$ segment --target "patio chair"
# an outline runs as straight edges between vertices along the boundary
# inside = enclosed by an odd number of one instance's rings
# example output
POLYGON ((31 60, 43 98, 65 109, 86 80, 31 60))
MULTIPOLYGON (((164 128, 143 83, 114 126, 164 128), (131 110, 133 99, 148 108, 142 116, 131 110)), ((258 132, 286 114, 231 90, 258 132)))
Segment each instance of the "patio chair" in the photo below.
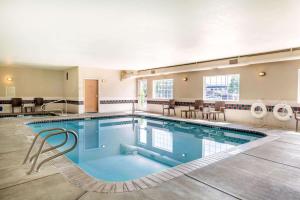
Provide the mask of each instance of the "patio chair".
POLYGON ((174 99, 171 100, 170 99, 167 105, 163 105, 163 114, 164 116, 164 111, 167 110, 168 110, 168 115, 170 115, 170 110, 173 110, 174 112, 174 116, 176 116, 175 106, 175 102, 176 103, 174 99))
POLYGON ((39 97, 38 98, 34 98, 34 111, 36 111, 36 107, 41 107, 44 103, 44 99, 39 97))
POLYGON ((226 121, 225 110, 225 102, 223 101, 217 101, 216 103, 215 101, 214 111, 210 111, 210 115, 213 115, 213 120, 216 120, 218 116, 219 119, 219 115, 222 114, 223 114, 224 118, 224 121, 226 121))
POLYGON ((12 98, 11 101, 12 112, 13 114, 16 107, 18 108, 18 106, 21 110, 21 114, 23 111, 23 105, 22 98, 12 98))
POLYGON ((197 113, 203 112, 204 103, 203 100, 195 100, 194 107, 194 109, 190 109, 191 116, 192 115, 194 114, 195 119, 197 117, 197 113))

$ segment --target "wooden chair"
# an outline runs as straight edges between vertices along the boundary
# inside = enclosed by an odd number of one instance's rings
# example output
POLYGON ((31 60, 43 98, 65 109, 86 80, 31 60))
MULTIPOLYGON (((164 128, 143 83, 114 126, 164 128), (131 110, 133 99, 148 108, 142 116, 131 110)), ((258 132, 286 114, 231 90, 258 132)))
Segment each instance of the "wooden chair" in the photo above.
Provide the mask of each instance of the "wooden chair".
POLYGON ((163 105, 163 114, 164 116, 164 111, 167 110, 168 110, 168 115, 170 115, 170 110, 173 110, 174 112, 174 116, 176 116, 175 107, 175 103, 176 103, 174 99, 171 100, 170 99, 167 105, 163 105))
POLYGON ((42 98, 34 98, 34 111, 36 111, 36 107, 41 107, 44 103, 44 99, 42 98))
POLYGON ((203 100, 195 100, 194 107, 194 109, 190 109, 191 116, 192 115, 194 114, 195 119, 197 117, 197 113, 203 112, 204 103, 203 100))
POLYGON ((300 120, 300 111, 295 111, 294 114, 296 122, 296 133, 298 130, 298 124, 300 120))
POLYGON ((17 106, 17 108, 20 107, 21 109, 21 114, 23 111, 23 105, 22 98, 12 98, 11 101, 12 113, 14 113, 14 110, 17 106))
POLYGON ((218 116, 219 119, 219 115, 222 114, 223 114, 224 118, 224 121, 226 121, 225 110, 225 102, 223 101, 217 101, 216 103, 215 101, 214 111, 210 111, 210 115, 213 115, 213 120, 216 120, 218 116))

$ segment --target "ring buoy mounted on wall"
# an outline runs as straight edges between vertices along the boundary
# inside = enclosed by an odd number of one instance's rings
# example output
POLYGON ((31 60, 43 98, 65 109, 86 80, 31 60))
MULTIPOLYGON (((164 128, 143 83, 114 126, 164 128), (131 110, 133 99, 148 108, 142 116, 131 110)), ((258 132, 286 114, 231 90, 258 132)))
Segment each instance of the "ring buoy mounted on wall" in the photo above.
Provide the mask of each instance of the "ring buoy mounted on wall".
POLYGON ((293 115, 293 111, 290 105, 286 104, 279 104, 275 105, 275 106, 273 110, 273 114, 275 118, 281 121, 288 121, 292 119, 293 115))
POLYGON ((267 114, 267 110, 266 106, 262 103, 253 103, 251 107, 251 112, 252 116, 258 119, 260 119, 266 116, 267 114))

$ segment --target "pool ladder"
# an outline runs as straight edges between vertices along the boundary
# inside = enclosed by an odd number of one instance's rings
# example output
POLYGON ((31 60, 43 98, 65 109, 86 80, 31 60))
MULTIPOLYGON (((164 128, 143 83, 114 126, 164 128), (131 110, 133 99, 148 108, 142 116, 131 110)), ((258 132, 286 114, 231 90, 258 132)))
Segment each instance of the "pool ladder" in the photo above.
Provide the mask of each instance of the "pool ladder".
POLYGON ((27 173, 27 174, 31 174, 35 167, 37 163, 39 156, 44 153, 56 149, 65 145, 70 137, 69 138, 70 134, 74 136, 74 144, 69 148, 65 150, 47 158, 41 161, 37 166, 36 171, 38 172, 42 165, 51 160, 67 153, 73 150, 76 146, 78 142, 78 136, 76 132, 72 130, 67 130, 63 128, 53 128, 49 129, 45 129, 41 131, 35 136, 31 145, 23 162, 24 165, 27 161, 32 162, 31 168, 30 169, 27 173), (43 147, 47 139, 54 136, 59 135, 63 135, 61 134, 65 135, 65 140, 61 143, 57 145, 47 148, 43 150, 43 147), (37 140, 40 136, 43 133, 50 132, 51 130, 52 132, 45 136, 42 140, 37 152, 29 158, 31 152, 37 140))

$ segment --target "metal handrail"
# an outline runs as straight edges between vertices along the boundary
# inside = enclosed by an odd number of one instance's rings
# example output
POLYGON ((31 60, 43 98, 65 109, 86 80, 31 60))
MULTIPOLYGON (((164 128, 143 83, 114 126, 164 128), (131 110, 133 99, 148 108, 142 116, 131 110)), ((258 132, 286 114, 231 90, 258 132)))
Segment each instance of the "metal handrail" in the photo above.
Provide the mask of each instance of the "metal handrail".
POLYGON ((135 112, 135 103, 133 99, 132 104, 132 116, 135 112))
POLYGON ((69 133, 73 135, 75 140, 73 145, 69 148, 64 151, 63 151, 52 156, 48 158, 47 158, 40 162, 40 163, 37 167, 36 171, 38 172, 41 166, 47 162, 58 157, 67 153, 71 151, 76 148, 78 141, 78 137, 76 132, 71 130, 68 130, 67 133, 69 133))
MULTIPOLYGON (((67 115, 67 106, 68 102, 67 104, 67 99, 58 99, 60 100, 56 100, 46 103, 45 103, 41 106, 41 110, 44 111, 46 111, 46 106, 49 104, 56 103, 62 101, 66 102, 65 103, 65 112, 67 115)), ((61 114, 64 115, 63 109, 62 109, 58 111, 61 111, 61 114)))
POLYGON ((23 162, 24 165, 26 163, 31 152, 33 147, 34 146, 37 139, 41 134, 46 132, 58 130, 56 131, 66 131, 66 129, 62 128, 53 128, 49 129, 45 129, 36 134, 36 136, 35 136, 31 145, 23 162))
POLYGON ((62 146, 66 144, 68 139, 69 139, 69 134, 73 135, 75 140, 74 139, 74 144, 69 148, 63 151, 45 159, 38 164, 36 171, 38 171, 42 165, 51 160, 71 151, 75 148, 78 142, 78 137, 76 132, 72 130, 68 130, 61 128, 55 128, 51 129, 46 129, 39 132, 35 137, 22 164, 25 164, 28 159, 34 145, 37 139, 41 134, 46 132, 58 130, 60 132, 54 132, 47 135, 42 141, 38 149, 37 153, 33 155, 30 159, 31 162, 33 159, 33 164, 32 164, 30 169, 27 173, 27 174, 31 174, 31 173, 34 169, 40 155, 41 154, 57 148, 62 146), (59 135, 61 134, 65 134, 66 138, 65 139, 61 144, 42 150, 46 140, 53 136, 59 135))
MULTIPOLYGON (((54 149, 56 149, 66 144, 69 137, 69 136, 66 131, 65 136, 65 140, 60 144, 55 146, 49 147, 49 148, 42 151, 41 154, 45 153, 46 152, 50 151, 54 149)), ((32 161, 37 155, 37 153, 35 153, 29 160, 29 162, 33 162, 32 161)))

